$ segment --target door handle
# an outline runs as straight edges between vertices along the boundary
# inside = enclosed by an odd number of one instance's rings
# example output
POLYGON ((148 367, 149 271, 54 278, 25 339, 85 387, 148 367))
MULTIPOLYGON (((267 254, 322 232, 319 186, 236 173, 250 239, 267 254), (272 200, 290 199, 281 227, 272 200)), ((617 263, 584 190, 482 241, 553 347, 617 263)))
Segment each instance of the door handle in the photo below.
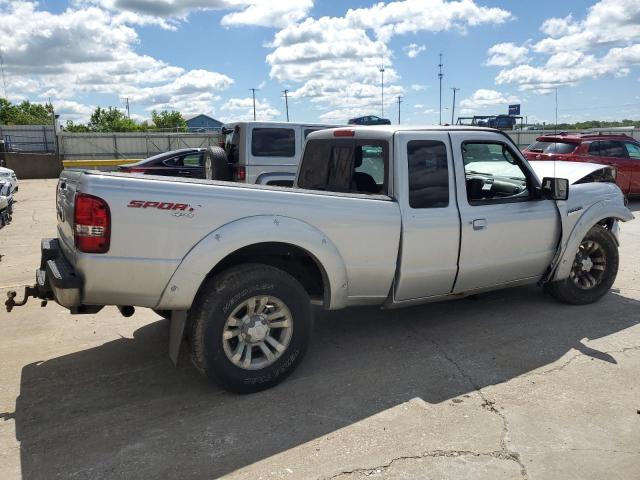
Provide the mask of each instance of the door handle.
POLYGON ((487 223, 486 219, 475 219, 471 222, 474 230, 483 230, 487 228, 487 223))

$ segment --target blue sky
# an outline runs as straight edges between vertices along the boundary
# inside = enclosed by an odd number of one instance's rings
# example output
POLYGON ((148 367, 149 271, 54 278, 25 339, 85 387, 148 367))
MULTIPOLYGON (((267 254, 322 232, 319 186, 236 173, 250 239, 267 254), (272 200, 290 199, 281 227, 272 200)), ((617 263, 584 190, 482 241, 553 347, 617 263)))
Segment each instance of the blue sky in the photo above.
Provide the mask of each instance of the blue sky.
POLYGON ((452 86, 458 87, 456 115, 506 113, 508 103, 522 103, 522 113, 532 121, 554 122, 556 87, 561 121, 640 118, 640 2, 634 0, 577 1, 401 0, 390 2, 318 0, 281 0, 276 3, 259 0, 159 0, 152 5, 143 0, 86 0, 25 2, 0 0, 0 36, 9 40, 0 45, 4 63, 6 92, 10 99, 40 101, 50 97, 63 119, 85 120, 95 106, 123 106, 122 97, 129 97, 134 119, 148 118, 152 109, 177 109, 187 115, 203 112, 225 121, 250 117, 250 87, 258 88, 258 116, 271 120, 285 120, 283 89, 291 91, 290 112, 292 121, 343 122, 352 115, 381 114, 379 64, 385 63, 385 115, 397 122, 396 95, 402 95, 402 123, 433 123, 438 121, 438 53, 444 54, 443 118, 451 121, 452 86))

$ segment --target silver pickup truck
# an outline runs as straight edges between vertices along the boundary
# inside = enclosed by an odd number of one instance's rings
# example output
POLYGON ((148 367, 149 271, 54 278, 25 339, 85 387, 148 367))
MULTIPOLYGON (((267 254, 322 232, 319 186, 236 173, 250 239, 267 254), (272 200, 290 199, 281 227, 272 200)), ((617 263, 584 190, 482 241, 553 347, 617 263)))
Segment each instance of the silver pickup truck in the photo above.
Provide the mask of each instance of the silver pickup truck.
POLYGON ((17 303, 10 291, 7 308, 24 303, 29 296, 54 300, 76 313, 93 313, 106 305, 116 305, 124 315, 132 315, 135 306, 148 307, 171 320, 169 353, 175 362, 184 338, 189 342, 194 364, 211 379, 233 392, 253 392, 279 383, 299 364, 311 336, 314 304, 330 310, 371 304, 387 309, 468 296, 485 291, 537 282, 558 300, 573 304, 593 303, 608 292, 617 274, 619 221, 632 220, 611 167, 590 164, 541 162, 537 167, 527 162, 507 135, 487 128, 382 126, 329 129, 309 135, 293 188, 85 171, 63 171, 57 187, 58 238, 42 241, 42 259, 34 287, 27 287, 25 299, 17 303))

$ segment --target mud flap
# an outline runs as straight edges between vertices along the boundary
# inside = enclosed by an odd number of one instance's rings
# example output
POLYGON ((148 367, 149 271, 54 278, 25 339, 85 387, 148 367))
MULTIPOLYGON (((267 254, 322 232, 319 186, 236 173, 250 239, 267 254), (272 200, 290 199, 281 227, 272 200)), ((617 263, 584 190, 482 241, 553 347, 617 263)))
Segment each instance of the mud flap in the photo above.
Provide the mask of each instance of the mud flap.
POLYGON ((170 325, 169 350, 169 356, 173 363, 177 366, 177 363, 181 345, 184 337, 184 333, 187 317, 187 310, 175 310, 171 312, 170 325))

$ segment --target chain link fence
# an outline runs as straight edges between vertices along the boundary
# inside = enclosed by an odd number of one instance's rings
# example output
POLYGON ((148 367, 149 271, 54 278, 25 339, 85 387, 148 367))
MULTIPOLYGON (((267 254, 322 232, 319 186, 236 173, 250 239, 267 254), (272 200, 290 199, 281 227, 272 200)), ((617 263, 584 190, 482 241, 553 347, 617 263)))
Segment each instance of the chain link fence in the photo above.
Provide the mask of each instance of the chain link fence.
POLYGON ((4 140, 5 150, 12 153, 56 153, 56 139, 54 125, 0 125, 0 140, 4 140))
POLYGON ((61 133, 58 137, 59 152, 62 160, 94 160, 117 159, 143 159, 163 152, 185 148, 204 148, 217 145, 221 138, 218 132, 212 133, 120 133, 108 134, 86 133, 61 133))

